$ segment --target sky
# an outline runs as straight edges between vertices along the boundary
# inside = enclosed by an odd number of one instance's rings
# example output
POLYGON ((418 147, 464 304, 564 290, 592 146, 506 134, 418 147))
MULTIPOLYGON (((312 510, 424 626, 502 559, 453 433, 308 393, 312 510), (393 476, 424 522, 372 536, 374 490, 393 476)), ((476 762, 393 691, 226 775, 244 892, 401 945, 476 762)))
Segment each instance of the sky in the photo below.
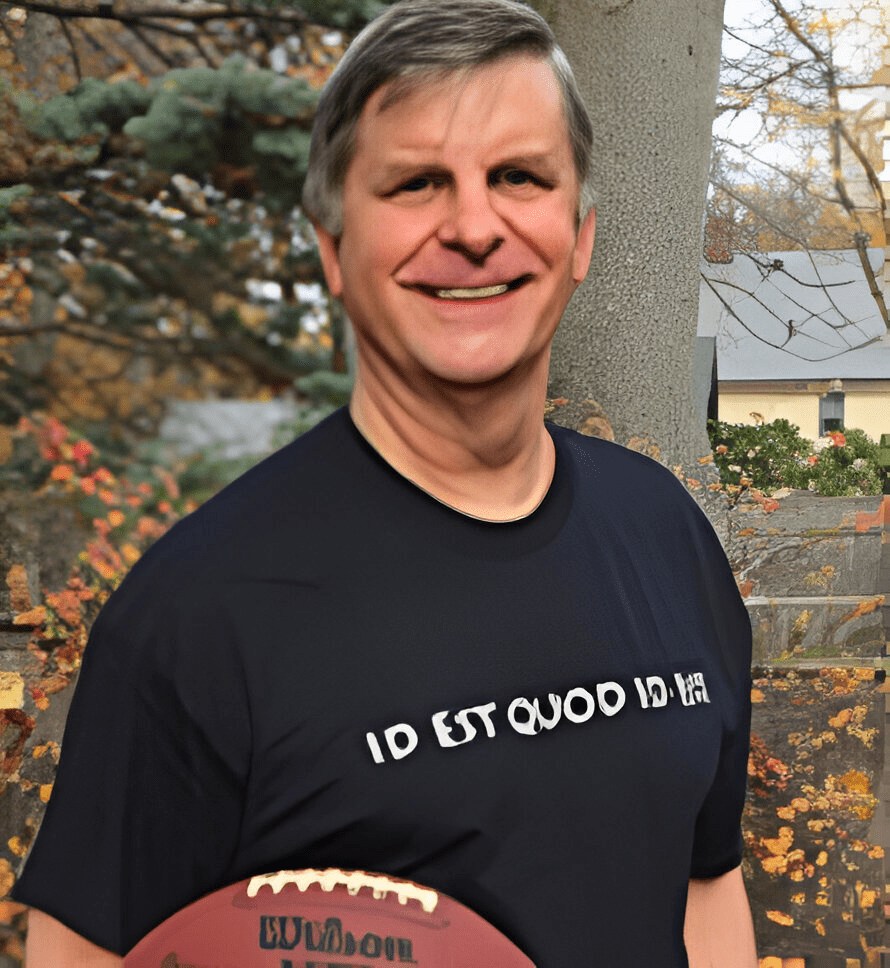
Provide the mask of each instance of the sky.
MULTIPOLYGON (((758 23, 766 23, 773 11, 767 0, 726 0, 724 18, 726 26, 759 43, 769 44, 770 32, 766 29, 760 32, 756 29, 758 23)), ((752 144, 760 129, 760 115, 752 109, 734 118, 728 113, 716 119, 714 127, 715 134, 743 144, 752 144)), ((873 35, 866 33, 857 37, 851 36, 849 42, 839 43, 836 49, 837 62, 841 66, 855 67, 867 59, 860 46, 869 41, 875 56, 880 57, 873 35)), ((858 110, 872 100, 888 98, 888 88, 871 88, 841 93, 843 108, 858 110)), ((842 19, 851 9, 861 9, 861 0, 805 0, 808 7, 821 9, 842 19)), ((757 154, 765 160, 793 167, 794 153, 782 145, 771 145, 759 149, 757 154)), ((745 50, 745 46, 724 34, 724 51, 738 55, 745 50)), ((786 8, 790 11, 799 7, 802 0, 785 0, 786 8)))

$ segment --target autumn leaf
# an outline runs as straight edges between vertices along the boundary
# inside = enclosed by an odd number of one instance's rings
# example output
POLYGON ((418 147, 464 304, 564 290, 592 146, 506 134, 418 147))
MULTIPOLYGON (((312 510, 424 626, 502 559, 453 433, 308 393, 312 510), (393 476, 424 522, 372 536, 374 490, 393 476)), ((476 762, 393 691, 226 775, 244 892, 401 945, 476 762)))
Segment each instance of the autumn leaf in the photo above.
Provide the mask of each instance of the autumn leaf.
POLYGON ((794 924, 794 918, 789 915, 779 911, 770 910, 766 912, 767 918, 776 923, 783 926, 790 926, 794 924))
POLYGON ((65 482, 71 479, 74 475, 74 470, 70 465, 62 464, 58 464, 53 467, 50 474, 50 479, 55 482, 65 482))
POLYGON ((43 624, 46 618, 46 608, 43 606, 38 606, 34 608, 16 615, 13 620, 15 625, 30 626, 38 626, 43 624))
POLYGON ((867 775, 855 770, 851 770, 837 779, 851 792, 866 794, 872 792, 867 775))
POLYGON ((59 617, 62 621, 71 626, 77 625, 82 619, 82 597, 70 588, 58 593, 47 593, 46 598, 46 603, 59 617))
POLYGON ((774 855, 781 855, 786 854, 793 841, 794 837, 792 828, 788 827, 781 827, 778 833, 778 837, 773 839, 763 838, 761 842, 774 855))
POLYGON ((27 572, 24 566, 19 563, 11 567, 6 576, 6 584, 9 589, 11 606, 14 611, 24 611, 31 607, 31 597, 28 580, 27 572))

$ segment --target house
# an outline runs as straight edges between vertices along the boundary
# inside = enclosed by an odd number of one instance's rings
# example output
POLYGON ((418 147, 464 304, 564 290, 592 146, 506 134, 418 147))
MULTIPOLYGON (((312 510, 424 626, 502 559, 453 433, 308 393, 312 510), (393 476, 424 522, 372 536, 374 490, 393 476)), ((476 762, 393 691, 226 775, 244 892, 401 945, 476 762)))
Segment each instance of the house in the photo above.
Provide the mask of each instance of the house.
MULTIPOLYGON (((862 428, 874 441, 890 431, 890 335, 856 250, 735 253, 728 263, 703 262, 699 312, 697 360, 699 406, 730 423, 759 423, 785 418, 800 427, 802 434, 813 439, 841 426, 862 428), (716 362, 716 415, 712 380, 706 379, 708 360, 716 362), (704 403, 706 389, 712 393, 708 404, 704 403)), ((880 285, 884 255, 882 248, 867 249, 871 270, 880 285)))

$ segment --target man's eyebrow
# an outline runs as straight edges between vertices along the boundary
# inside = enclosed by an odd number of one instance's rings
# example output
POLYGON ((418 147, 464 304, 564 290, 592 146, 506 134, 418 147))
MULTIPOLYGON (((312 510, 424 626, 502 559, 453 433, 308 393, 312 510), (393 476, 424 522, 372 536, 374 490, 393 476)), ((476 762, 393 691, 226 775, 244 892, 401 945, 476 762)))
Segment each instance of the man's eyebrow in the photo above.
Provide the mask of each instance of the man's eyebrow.
POLYGON ((449 169, 440 163, 428 162, 419 159, 414 162, 395 162, 383 164, 376 172, 376 181, 386 184, 396 182, 421 175, 450 175, 449 169))
MULTIPOLYGON (((556 151, 546 150, 538 152, 509 153, 493 161, 489 166, 493 170, 509 167, 526 167, 536 169, 545 169, 555 174, 561 170, 571 167, 559 164, 556 151)), ((450 168, 438 161, 426 161, 421 156, 416 161, 392 162, 383 164, 378 170, 379 176, 387 180, 415 175, 419 173, 442 174, 450 174, 450 168)))
POLYGON ((511 154, 496 163, 493 167, 497 168, 510 167, 529 168, 539 170, 543 169, 554 175, 569 167, 559 163, 557 153, 551 150, 545 150, 540 152, 535 152, 511 154))

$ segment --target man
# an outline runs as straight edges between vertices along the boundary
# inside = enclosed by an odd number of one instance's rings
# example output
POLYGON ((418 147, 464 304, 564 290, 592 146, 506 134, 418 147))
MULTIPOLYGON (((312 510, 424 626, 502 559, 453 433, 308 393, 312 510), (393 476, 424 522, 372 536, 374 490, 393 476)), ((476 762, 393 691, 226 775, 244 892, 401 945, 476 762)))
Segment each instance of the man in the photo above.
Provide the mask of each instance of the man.
POLYGON ((549 347, 564 307, 588 268, 595 229, 587 178, 592 133, 569 69, 545 22, 513 0, 409 0, 389 9, 355 41, 325 91, 316 122, 304 204, 316 223, 326 277, 356 328, 358 371, 352 403, 218 495, 150 550, 100 616, 86 653, 53 798, 16 896, 33 905, 28 968, 62 964, 109 966, 159 921, 204 893, 252 874, 283 868, 336 866, 393 873, 438 888, 474 908, 525 950, 538 967, 656 965, 697 968, 752 968, 756 960, 740 868, 739 822, 747 762, 749 625, 719 543, 674 476, 646 457, 542 423, 549 347))

